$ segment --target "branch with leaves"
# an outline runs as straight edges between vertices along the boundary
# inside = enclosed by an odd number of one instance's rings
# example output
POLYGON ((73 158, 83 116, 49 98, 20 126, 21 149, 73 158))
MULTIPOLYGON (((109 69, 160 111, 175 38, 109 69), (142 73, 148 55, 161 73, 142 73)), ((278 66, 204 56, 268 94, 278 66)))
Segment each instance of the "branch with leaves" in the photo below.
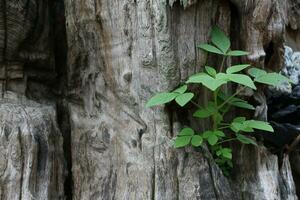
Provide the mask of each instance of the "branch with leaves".
POLYGON ((229 38, 217 27, 213 27, 211 35, 211 44, 199 44, 198 48, 210 53, 217 54, 224 58, 219 68, 219 73, 214 67, 208 66, 204 67, 205 71, 193 75, 189 77, 185 84, 171 92, 165 92, 157 94, 149 100, 146 106, 149 107, 165 104, 175 100, 176 103, 182 107, 191 102, 198 108, 192 116, 202 121, 207 118, 211 118, 213 122, 210 129, 200 133, 188 127, 182 129, 175 138, 174 147, 181 148, 190 145, 196 147, 200 147, 203 143, 207 143, 218 165, 222 168, 225 175, 228 175, 231 167, 232 169, 232 150, 226 146, 227 142, 235 140, 239 141, 244 144, 250 144, 257 145, 254 140, 246 135, 252 132, 256 129, 270 132, 274 132, 272 126, 267 122, 250 119, 240 116, 235 118, 229 123, 224 121, 224 115, 229 112, 232 107, 238 107, 242 109, 254 110, 255 108, 246 101, 237 97, 245 88, 257 89, 255 83, 276 86, 285 82, 291 82, 288 78, 278 73, 273 72, 269 73, 261 69, 253 67, 244 72, 252 65, 246 64, 241 64, 227 67, 226 71, 222 72, 224 67, 224 63, 228 57, 244 56, 249 54, 248 52, 230 49, 231 44, 229 38), (188 92, 188 84, 195 84, 203 86, 212 92, 212 99, 208 101, 207 105, 201 106, 192 100, 195 95, 193 92, 188 92), (222 86, 233 83, 242 86, 231 95, 227 95, 222 90, 222 86))

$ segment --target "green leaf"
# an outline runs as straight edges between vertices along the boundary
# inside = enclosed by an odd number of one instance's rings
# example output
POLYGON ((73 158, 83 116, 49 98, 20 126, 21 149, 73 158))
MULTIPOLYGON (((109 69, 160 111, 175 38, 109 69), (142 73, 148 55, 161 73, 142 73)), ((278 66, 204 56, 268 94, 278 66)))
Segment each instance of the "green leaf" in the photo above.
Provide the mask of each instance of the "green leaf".
POLYGON ((229 103, 230 105, 242 108, 251 110, 255 110, 255 107, 247 102, 247 101, 242 100, 238 100, 236 101, 229 101, 229 103))
POLYGON ((244 117, 237 117, 232 121, 235 122, 241 122, 239 123, 246 121, 246 118, 244 117))
POLYGON ((189 128, 183 128, 177 136, 193 136, 194 134, 195 133, 193 129, 189 128))
POLYGON ((232 130, 237 133, 240 131, 247 132, 254 132, 254 131, 251 126, 250 128, 247 123, 249 121, 244 121, 246 122, 232 122, 230 126, 231 130, 232 130))
POLYGON ((201 146, 203 142, 203 138, 199 135, 195 135, 192 137, 191 144, 196 147, 197 147, 201 146))
POLYGON ((200 109, 197 110, 193 115, 194 117, 201 118, 205 118, 209 117, 215 113, 216 109, 215 105, 214 104, 210 102, 207 107, 200 109))
POLYGON ((230 51, 225 55, 230 56, 244 56, 249 54, 249 52, 237 50, 232 50, 234 51, 230 51))
POLYGON ((268 73, 266 71, 258 68, 250 68, 248 71, 249 75, 250 75, 255 78, 262 76, 262 75, 266 75, 268 73))
POLYGON ((208 74, 212 76, 213 77, 215 77, 217 73, 215 69, 209 66, 205 66, 205 68, 208 74))
POLYGON ((217 88, 226 83, 226 81, 222 80, 215 79, 207 74, 203 73, 199 73, 199 74, 194 75, 190 77, 186 83, 202 83, 204 86, 213 91, 215 91, 217 88))
POLYGON ((193 115, 193 117, 202 118, 207 118, 211 116, 211 114, 212 116, 214 112, 210 111, 206 109, 200 109, 196 111, 193 115))
POLYGON ((233 82, 249 87, 256 90, 256 85, 255 87, 254 83, 249 76, 242 74, 227 74, 227 77, 233 82))
POLYGON ((177 103, 178 104, 182 107, 186 105, 194 96, 194 94, 192 93, 186 93, 182 94, 179 94, 181 95, 177 96, 175 100, 177 103))
POLYGON ((208 52, 209 52, 217 54, 224 55, 224 53, 222 51, 215 47, 209 44, 202 44, 197 47, 199 48, 208 52))
MULTIPOLYGON (((253 106, 246 101, 242 99, 235 97, 228 101, 228 103, 229 105, 238 107, 246 109, 254 110, 255 109, 254 106, 253 106)), ((228 98, 224 93, 220 92, 219 92, 218 96, 223 102, 230 98, 230 95, 228 98)))
POLYGON ((187 85, 184 85, 180 87, 173 91, 173 93, 177 93, 181 94, 185 93, 187 89, 187 85))
POLYGON ((181 148, 186 146, 189 145, 190 141, 192 137, 193 136, 184 136, 180 137, 176 137, 175 140, 175 148, 181 148))
POLYGON ((260 77, 255 78, 255 80, 254 81, 265 84, 274 86, 278 86, 280 84, 284 82, 291 82, 288 78, 280 74, 276 73, 267 73, 267 74, 259 76, 260 77))
POLYGON ((232 150, 228 148, 224 148, 220 150, 223 157, 227 158, 231 160, 232 158, 232 150))
POLYGON ((242 143, 246 144, 250 144, 257 145, 257 143, 252 139, 245 136, 241 134, 235 134, 237 135, 237 139, 242 143))
POLYGON ((223 131, 221 131, 217 130, 219 131, 214 131, 213 134, 219 137, 225 137, 225 135, 223 131))
POLYGON ((188 78, 187 83, 203 83, 205 81, 210 82, 208 81, 212 81, 215 79, 213 78, 207 74, 205 73, 197 73, 199 74, 195 74, 189 77, 189 80, 188 78))
POLYGON ((169 102, 175 99, 178 95, 179 94, 173 93, 161 93, 157 94, 149 100, 147 104, 146 103, 146 107, 150 107, 158 105, 161 105, 169 102))
POLYGON ((235 65, 228 68, 227 68, 226 72, 227 74, 231 74, 234 73, 239 72, 252 65, 246 64, 242 64, 240 65, 235 65))
POLYGON ((216 153, 217 157, 218 156, 222 155, 222 150, 218 150, 216 153))
POLYGON ((212 43, 218 47, 223 53, 226 53, 230 47, 230 41, 228 37, 216 26, 214 26, 212 30, 212 43))
POLYGON ((247 125, 247 126, 252 128, 261 130, 270 132, 274 132, 274 130, 272 126, 267 122, 255 120, 248 120, 250 121, 246 121, 247 125))
POLYGON ((209 137, 207 139, 208 143, 212 146, 216 144, 217 143, 219 138, 215 135, 213 134, 209 135, 209 137))
POLYGON ((213 131, 205 131, 202 135, 203 138, 206 139, 211 135, 215 135, 213 133, 213 131))
POLYGON ((232 153, 230 152, 224 152, 222 153, 223 157, 230 159, 232 159, 232 153))
POLYGON ((216 122, 218 125, 223 121, 223 117, 221 113, 220 115, 219 111, 217 114, 216 112, 216 117, 215 118, 216 122))

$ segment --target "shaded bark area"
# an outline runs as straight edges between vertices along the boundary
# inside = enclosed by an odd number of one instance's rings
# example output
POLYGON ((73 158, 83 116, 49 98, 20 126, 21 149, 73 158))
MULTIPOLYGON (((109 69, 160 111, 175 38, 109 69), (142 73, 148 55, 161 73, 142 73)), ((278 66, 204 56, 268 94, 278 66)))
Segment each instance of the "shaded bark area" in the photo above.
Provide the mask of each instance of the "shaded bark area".
POLYGON ((67 120, 60 116, 68 115, 63 109, 63 100, 64 82, 60 81, 62 73, 66 73, 66 59, 65 36, 63 32, 65 26, 58 21, 59 15, 64 16, 63 1, 31 0, 12 1, 4 0, 0 3, 0 84, 1 91, 0 108, 1 157, 0 199, 65 199, 69 193, 65 191, 64 183, 67 172, 67 168, 63 146, 63 139, 67 134, 67 120))

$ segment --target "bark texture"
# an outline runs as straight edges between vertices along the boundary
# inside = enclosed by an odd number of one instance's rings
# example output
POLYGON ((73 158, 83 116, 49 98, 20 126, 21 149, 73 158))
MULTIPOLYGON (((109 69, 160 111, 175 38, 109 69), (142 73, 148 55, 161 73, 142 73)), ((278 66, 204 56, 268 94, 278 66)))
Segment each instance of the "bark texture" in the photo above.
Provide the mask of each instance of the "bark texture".
MULTIPOLYGON (((72 169, 74 184, 73 199, 297 199, 288 158, 283 159, 283 165, 279 168, 277 156, 271 154, 264 148, 242 147, 237 150, 238 167, 235 180, 229 181, 221 173, 205 150, 196 153, 193 149, 174 150, 171 145, 171 139, 184 124, 193 124, 201 129, 206 125, 196 124, 185 117, 191 115, 187 111, 177 112, 175 107, 146 109, 144 105, 153 94, 159 91, 171 90, 185 80, 187 76, 200 70, 206 62, 214 61, 195 48, 197 44, 208 40, 212 25, 217 24, 233 36, 233 42, 236 48, 242 48, 252 52, 246 60, 267 67, 270 62, 277 64, 271 68, 276 69, 281 68, 285 27, 288 23, 286 4, 271 0, 267 1, 169 1, 77 1, 66 0, 66 15, 69 51, 68 61, 69 75, 69 84, 72 88, 72 94, 81 101, 82 105, 70 103, 72 139, 72 169)), ((207 98, 204 92, 202 102, 207 98)))
POLYGON ((22 199, 64 199, 64 162, 62 144, 62 136, 57 124, 55 107, 50 105, 46 106, 9 93, 4 98, 0 100, 0 166, 1 173, 0 178, 0 195, 1 199, 9 199, 13 200, 22 199))
MULTIPOLYGON (((200 124, 192 120, 191 111, 185 110, 181 111, 174 105, 150 109, 145 108, 145 104, 152 95, 160 91, 172 90, 183 82, 193 73, 201 71, 205 63, 213 65, 219 62, 218 58, 207 55, 196 48, 197 44, 207 42, 212 25, 218 24, 231 38, 234 48, 247 50, 252 53, 243 60, 262 67, 279 70, 283 65, 284 43, 296 49, 300 47, 298 29, 299 25, 298 0, 288 0, 284 2, 276 0, 110 0, 3 0, 0 4, 0 74, 2 93, 0 106, 0 199, 28 199, 121 200, 133 199, 178 200, 242 199, 251 200, 292 200, 297 199, 295 186, 288 156, 279 157, 269 152, 261 143, 258 147, 234 145, 236 161, 233 178, 225 178, 206 148, 196 150, 191 148, 176 150, 172 147, 172 139, 182 126, 191 125, 200 131, 207 127, 207 123, 200 124)), ((202 90, 199 102, 205 102, 210 97, 202 90)), ((266 104, 262 102, 260 116, 266 116, 266 104)), ((298 159, 294 158, 293 166, 297 165, 298 159)), ((237 62, 230 59, 227 64, 237 62)))

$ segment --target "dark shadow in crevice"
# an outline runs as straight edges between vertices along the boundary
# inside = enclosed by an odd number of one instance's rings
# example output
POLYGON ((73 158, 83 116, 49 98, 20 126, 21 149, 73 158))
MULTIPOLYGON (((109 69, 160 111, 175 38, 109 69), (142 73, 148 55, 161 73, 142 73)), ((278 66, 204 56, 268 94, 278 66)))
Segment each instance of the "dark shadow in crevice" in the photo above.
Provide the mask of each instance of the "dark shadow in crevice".
POLYGON ((266 54, 264 61, 264 66, 268 66, 269 63, 274 53, 274 44, 272 40, 268 45, 264 47, 264 50, 266 54))
POLYGON ((71 139, 71 128, 69 120, 69 116, 68 103, 65 98, 67 96, 68 88, 67 51, 68 50, 67 43, 66 29, 65 18, 65 9, 63 0, 50 1, 52 25, 54 38, 54 45, 53 43, 55 62, 55 70, 57 74, 57 90, 56 94, 58 98, 57 99, 57 121, 63 137, 63 144, 64 156, 66 163, 66 170, 67 172, 64 185, 65 196, 66 200, 72 200, 73 192, 72 164, 71 139))

